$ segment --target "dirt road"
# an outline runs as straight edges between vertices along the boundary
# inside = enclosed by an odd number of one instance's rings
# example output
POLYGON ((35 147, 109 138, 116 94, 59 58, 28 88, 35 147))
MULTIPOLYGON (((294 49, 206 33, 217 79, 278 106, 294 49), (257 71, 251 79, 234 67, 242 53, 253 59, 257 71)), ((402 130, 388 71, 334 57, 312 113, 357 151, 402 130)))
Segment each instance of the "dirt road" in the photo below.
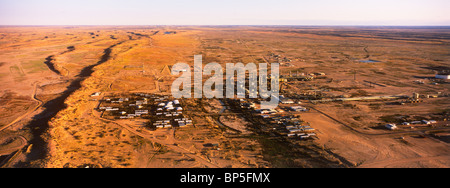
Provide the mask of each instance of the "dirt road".
MULTIPOLYGON (((317 131, 319 138, 317 142, 326 148, 330 148, 335 153, 352 163, 354 167, 371 168, 396 167, 418 167, 415 165, 420 165, 434 167, 444 167, 450 164, 449 148, 447 143, 426 136, 429 129, 408 131, 380 132, 371 132, 360 130, 340 121, 328 114, 319 110, 316 112, 304 113, 302 119, 310 123, 317 131), (425 135, 424 137, 413 135, 425 135)), ((449 131, 448 127, 433 128, 432 130, 438 130, 449 131)))
POLYGON ((20 140, 20 145, 14 147, 8 148, 1 150, 0 151, 0 156, 4 155, 8 155, 20 149, 21 149, 26 146, 28 142, 23 136, 18 136, 20 137, 14 138, 20 140))
POLYGON ((446 161, 450 161, 450 156, 436 156, 432 157, 427 157, 409 158, 397 160, 390 160, 380 161, 372 163, 364 164, 358 167, 359 168, 391 168, 400 167, 401 165, 414 163, 415 162, 426 162, 440 160, 446 161))
POLYGON ((369 133, 356 129, 349 125, 340 121, 335 118, 316 108, 310 106, 307 108, 310 108, 322 114, 332 120, 344 126, 353 132, 357 134, 363 135, 366 136, 392 136, 408 134, 417 134, 421 135, 425 133, 425 132, 434 131, 450 131, 450 127, 445 127, 428 129, 424 130, 401 131, 400 131, 385 133, 369 133))
POLYGON ((38 82, 36 82, 34 88, 33 92, 31 96, 32 99, 38 103, 38 105, 33 108, 26 113, 21 116, 17 118, 13 121, 7 125, 3 126, 5 127, 0 128, 0 132, 1 132, 10 127, 16 123, 20 121, 34 112, 38 109, 43 105, 43 102, 41 100, 37 99, 36 95, 38 84, 38 82))

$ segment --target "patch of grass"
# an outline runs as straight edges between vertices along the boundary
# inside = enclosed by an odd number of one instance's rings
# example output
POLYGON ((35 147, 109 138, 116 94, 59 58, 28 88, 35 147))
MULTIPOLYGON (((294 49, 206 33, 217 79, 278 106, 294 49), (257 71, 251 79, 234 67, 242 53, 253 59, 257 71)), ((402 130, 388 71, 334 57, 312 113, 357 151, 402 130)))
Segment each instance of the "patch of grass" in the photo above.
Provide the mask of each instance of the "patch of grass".
POLYGON ((70 59, 70 62, 77 63, 82 62, 84 59, 86 55, 86 53, 82 52, 84 53, 73 53, 69 55, 68 54, 68 59, 70 59))
POLYGON ((33 52, 32 55, 33 57, 40 56, 47 56, 53 52, 51 51, 35 51, 37 52, 33 52))
POLYGON ((9 75, 8 73, 0 73, 0 78, 3 78, 9 75))
POLYGON ((13 76, 14 76, 14 80, 17 82, 21 82, 25 80, 26 80, 25 74, 21 68, 20 68, 16 65, 12 66, 10 66, 10 71, 13 76))
POLYGON ((19 76, 25 76, 25 75, 21 69, 16 65, 12 66, 10 66, 10 71, 13 75, 17 77, 17 76, 21 77, 19 76))
POLYGON ((46 60, 31 60, 33 61, 23 62, 21 63, 23 68, 28 72, 26 73, 35 73, 45 71, 47 70, 47 67, 44 62, 46 60))

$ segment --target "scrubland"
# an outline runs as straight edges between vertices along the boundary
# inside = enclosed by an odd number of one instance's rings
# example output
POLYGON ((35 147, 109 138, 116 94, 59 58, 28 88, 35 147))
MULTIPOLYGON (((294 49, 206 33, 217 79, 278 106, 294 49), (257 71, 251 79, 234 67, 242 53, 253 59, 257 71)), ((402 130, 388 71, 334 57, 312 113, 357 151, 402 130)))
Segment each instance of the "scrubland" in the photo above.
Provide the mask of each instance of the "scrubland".
POLYGON ((0 128, 4 127, 0 133, 0 154, 5 156, 13 153, 23 147, 20 154, 9 163, 7 167, 113 167, 117 168, 138 167, 236 167, 253 168, 276 167, 448 167, 450 163, 450 148, 446 142, 430 136, 429 132, 392 133, 382 129, 387 120, 404 116, 408 121, 416 118, 435 119, 444 122, 449 113, 450 105, 448 97, 425 99, 419 104, 394 105, 390 103, 402 101, 372 101, 313 103, 309 100, 310 96, 325 98, 373 96, 410 95, 417 93, 424 95, 441 95, 449 93, 449 82, 432 79, 437 72, 449 69, 450 30, 445 28, 369 28, 347 27, 331 28, 323 27, 170 27, 0 27, 0 128), (211 62, 224 63, 263 63, 282 62, 281 75, 302 73, 306 75, 323 71, 326 75, 312 81, 294 81, 282 85, 282 94, 299 101, 312 110, 301 115, 302 120, 318 130, 318 140, 308 141, 282 138, 270 131, 264 131, 264 121, 250 118, 229 109, 220 114, 224 107, 218 99, 186 99, 187 116, 194 120, 194 126, 161 130, 151 130, 139 125, 140 121, 113 121, 101 118, 100 112, 96 111, 98 100, 106 94, 144 93, 170 95, 170 88, 175 76, 170 75, 170 67, 179 61, 193 65, 193 55, 202 55, 204 64, 211 62), (94 92, 103 92, 99 99, 90 97, 94 92), (276 60, 274 54, 286 59, 276 60), (165 31, 177 31, 168 35, 165 31), (419 79, 425 84, 416 84, 419 79))

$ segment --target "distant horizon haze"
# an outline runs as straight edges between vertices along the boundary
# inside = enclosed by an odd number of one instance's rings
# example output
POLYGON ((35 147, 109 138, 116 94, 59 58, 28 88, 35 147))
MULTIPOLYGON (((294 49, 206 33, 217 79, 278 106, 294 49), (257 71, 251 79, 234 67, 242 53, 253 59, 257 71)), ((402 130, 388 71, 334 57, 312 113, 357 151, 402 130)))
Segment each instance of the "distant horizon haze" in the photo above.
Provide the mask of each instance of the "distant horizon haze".
POLYGON ((0 25, 15 26, 108 26, 144 26, 148 25, 218 26, 232 25, 261 26, 266 25, 281 26, 450 26, 450 1, 446 0, 345 0, 338 1, 332 0, 317 0, 313 1, 301 0, 230 0, 226 1, 204 0, 187 1, 183 0, 160 1, 148 0, 68 0, 61 1, 55 0, 0 0, 0 25))

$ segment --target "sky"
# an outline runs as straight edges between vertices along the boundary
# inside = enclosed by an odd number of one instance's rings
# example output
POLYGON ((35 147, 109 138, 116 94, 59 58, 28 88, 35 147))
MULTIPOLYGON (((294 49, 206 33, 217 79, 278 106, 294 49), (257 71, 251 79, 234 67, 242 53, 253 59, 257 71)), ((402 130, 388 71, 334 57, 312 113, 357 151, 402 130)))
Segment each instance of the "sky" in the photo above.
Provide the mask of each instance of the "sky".
POLYGON ((423 25, 432 26, 438 25, 443 26, 450 26, 450 0, 444 0, 219 0, 78 0, 0 0, 0 25, 379 25, 388 26, 393 25, 412 26, 419 26, 423 25))

